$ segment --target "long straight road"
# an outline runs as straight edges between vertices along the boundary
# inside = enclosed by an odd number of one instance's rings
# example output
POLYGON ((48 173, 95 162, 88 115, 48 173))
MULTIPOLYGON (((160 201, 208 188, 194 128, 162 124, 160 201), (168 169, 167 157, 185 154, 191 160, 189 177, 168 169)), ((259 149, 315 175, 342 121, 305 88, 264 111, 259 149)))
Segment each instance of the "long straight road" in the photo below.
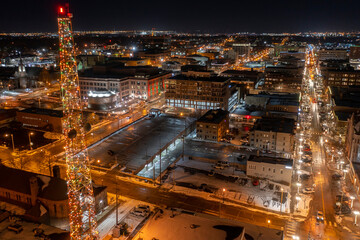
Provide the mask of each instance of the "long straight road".
MULTIPOLYGON (((312 146, 313 160, 312 166, 313 170, 313 178, 315 186, 315 191, 307 219, 303 222, 293 222, 294 227, 294 235, 298 236, 302 239, 325 239, 329 240, 348 239, 360 239, 360 237, 349 233, 347 231, 343 231, 342 226, 338 225, 335 219, 335 214, 334 210, 335 198, 334 188, 333 184, 337 182, 332 181, 331 174, 327 167, 325 152, 323 141, 324 134, 321 128, 319 117, 319 112, 315 87, 316 86, 315 81, 321 81, 320 72, 317 66, 313 48, 310 47, 306 57, 307 67, 304 76, 304 85, 308 84, 309 87, 308 92, 310 99, 310 115, 312 119, 310 127, 307 133, 312 146), (316 217, 318 211, 322 211, 324 215, 324 221, 317 221, 316 217)), ((307 94, 303 88, 302 94, 303 96, 307 94)))

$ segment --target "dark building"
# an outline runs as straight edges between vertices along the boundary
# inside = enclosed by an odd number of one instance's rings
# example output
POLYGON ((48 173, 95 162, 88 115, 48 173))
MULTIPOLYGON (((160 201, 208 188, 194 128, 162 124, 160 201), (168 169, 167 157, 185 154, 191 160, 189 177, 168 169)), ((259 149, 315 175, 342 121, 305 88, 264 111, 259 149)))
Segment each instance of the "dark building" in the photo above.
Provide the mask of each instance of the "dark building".
POLYGON ((57 132, 62 134, 62 125, 63 111, 61 110, 57 110, 37 108, 29 108, 24 110, 16 112, 16 119, 17 121, 22 123, 25 127, 27 127, 44 130, 57 132))
POLYGON ((360 70, 354 70, 354 68, 350 66, 345 67, 347 68, 331 69, 329 69, 323 72, 324 78, 324 84, 327 86, 336 86, 341 87, 356 86, 360 86, 360 70))
POLYGON ((210 110, 197 120, 196 127, 197 137, 204 140, 221 141, 221 139, 225 137, 229 129, 229 112, 221 109, 216 109, 218 110, 210 110))

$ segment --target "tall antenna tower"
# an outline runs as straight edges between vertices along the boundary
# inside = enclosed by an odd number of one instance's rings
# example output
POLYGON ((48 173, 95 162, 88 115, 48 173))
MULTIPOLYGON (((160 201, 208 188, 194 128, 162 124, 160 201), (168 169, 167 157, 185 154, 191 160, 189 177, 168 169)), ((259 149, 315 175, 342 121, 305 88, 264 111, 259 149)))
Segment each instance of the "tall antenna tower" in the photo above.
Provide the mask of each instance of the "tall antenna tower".
POLYGON ((70 235, 72 240, 94 239, 98 238, 97 226, 95 212, 95 202, 92 185, 89 160, 87 153, 85 139, 85 133, 82 122, 82 110, 77 65, 75 59, 75 54, 74 41, 72 31, 72 15, 69 11, 68 5, 65 7, 59 7, 58 18, 59 47, 61 80, 61 89, 63 108, 63 128, 66 144, 65 148, 67 169, 67 180, 69 204, 70 235))

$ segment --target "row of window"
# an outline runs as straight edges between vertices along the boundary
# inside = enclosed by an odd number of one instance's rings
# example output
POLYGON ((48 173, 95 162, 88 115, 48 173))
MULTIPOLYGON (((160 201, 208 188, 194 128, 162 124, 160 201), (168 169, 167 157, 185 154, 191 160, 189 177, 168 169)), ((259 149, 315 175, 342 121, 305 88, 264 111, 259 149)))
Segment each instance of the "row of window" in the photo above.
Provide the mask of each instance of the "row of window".
MULTIPOLYGON (((256 168, 257 166, 252 164, 248 164, 248 168, 251 169, 256 170, 256 168)), ((268 170, 268 172, 276 173, 276 169, 274 168, 269 168, 271 167, 267 168, 268 170)), ((263 165, 262 170, 264 173, 266 169, 263 165)), ((280 169, 280 174, 283 174, 283 169, 280 169)))

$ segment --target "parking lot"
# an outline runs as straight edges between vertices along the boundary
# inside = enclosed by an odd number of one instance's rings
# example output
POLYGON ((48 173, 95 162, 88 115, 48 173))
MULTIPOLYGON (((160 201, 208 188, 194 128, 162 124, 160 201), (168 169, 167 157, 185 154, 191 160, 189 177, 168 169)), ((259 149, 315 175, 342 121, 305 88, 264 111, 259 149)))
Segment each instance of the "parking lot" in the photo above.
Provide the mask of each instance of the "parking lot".
POLYGON ((124 172, 132 172, 136 171, 145 164, 148 159, 159 151, 163 147, 177 136, 180 132, 184 130, 184 119, 171 117, 164 115, 162 115, 157 117, 143 120, 139 122, 129 126, 124 129, 101 141, 89 148, 89 156, 94 165, 109 168, 117 162, 124 172))

